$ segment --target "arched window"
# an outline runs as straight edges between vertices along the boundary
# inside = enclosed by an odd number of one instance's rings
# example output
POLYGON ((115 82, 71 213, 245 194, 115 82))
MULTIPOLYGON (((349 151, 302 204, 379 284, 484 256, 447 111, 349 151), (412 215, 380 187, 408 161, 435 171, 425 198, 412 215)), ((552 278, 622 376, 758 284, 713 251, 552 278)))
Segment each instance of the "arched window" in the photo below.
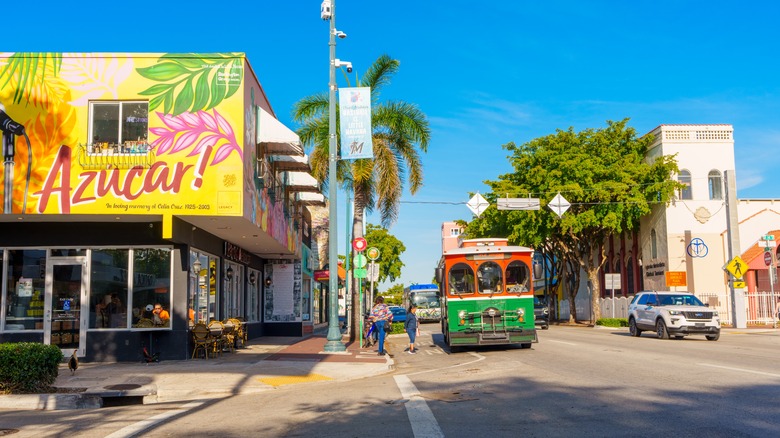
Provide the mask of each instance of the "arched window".
POLYGON ((627 261, 626 284, 627 285, 625 293, 632 295, 635 293, 634 280, 634 272, 633 261, 630 256, 627 261))
POLYGON ((485 294, 502 293, 503 285, 503 273, 501 267, 495 262, 490 261, 481 264, 478 268, 477 273, 478 292, 485 294))
POLYGON ((686 186, 686 187, 680 190, 679 195, 679 199, 684 200, 692 200, 691 177, 691 173, 687 170, 680 170, 678 177, 678 181, 686 186))
POLYGON ((449 292, 452 294, 470 294, 474 292, 474 273, 472 268, 468 265, 464 263, 458 263, 450 268, 448 276, 449 288, 449 292))
POLYGON ((529 291, 529 268, 523 261, 515 260, 508 265, 506 269, 506 283, 507 291, 511 293, 520 293, 529 291))
POLYGON ((711 170, 708 175, 709 199, 714 200, 719 200, 723 199, 722 181, 722 177, 721 173, 717 170, 711 170))
POLYGON ((650 234, 651 242, 651 257, 652 259, 656 259, 658 255, 657 252, 657 235, 655 229, 652 229, 650 234))

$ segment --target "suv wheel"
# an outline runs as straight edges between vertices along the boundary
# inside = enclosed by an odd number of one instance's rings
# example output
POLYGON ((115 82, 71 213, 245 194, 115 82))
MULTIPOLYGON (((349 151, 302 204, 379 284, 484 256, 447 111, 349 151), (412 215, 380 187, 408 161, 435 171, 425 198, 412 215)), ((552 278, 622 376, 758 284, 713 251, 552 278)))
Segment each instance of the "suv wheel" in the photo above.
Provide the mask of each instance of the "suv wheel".
POLYGON ((659 339, 669 339, 669 334, 665 323, 664 320, 659 318, 656 324, 656 332, 659 339))
POLYGON ((636 326, 636 322, 634 318, 630 318, 629 323, 629 331, 631 336, 638 337, 641 335, 642 331, 636 326))
POLYGON ((713 335, 706 335, 706 339, 710 341, 717 341, 719 338, 720 334, 719 332, 713 335))

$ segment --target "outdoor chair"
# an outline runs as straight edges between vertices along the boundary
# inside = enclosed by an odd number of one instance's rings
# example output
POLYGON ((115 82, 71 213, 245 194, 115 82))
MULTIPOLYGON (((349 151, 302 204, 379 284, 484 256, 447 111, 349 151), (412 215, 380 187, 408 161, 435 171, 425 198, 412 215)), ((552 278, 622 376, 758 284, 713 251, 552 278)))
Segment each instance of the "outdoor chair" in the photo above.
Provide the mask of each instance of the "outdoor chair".
POLYGON ((243 323, 239 319, 235 318, 228 319, 233 322, 234 328, 234 332, 236 341, 241 343, 241 348, 246 348, 247 336, 246 331, 243 323))
POLYGON ((223 334, 224 332, 224 326, 222 322, 215 320, 208 323, 208 328, 210 333, 210 337, 213 342, 213 346, 212 350, 215 357, 221 354, 223 346, 224 340, 223 334))
POLYGON ((223 323, 224 330, 223 333, 223 349, 227 348, 230 352, 234 352, 235 346, 235 326, 231 319, 226 319, 223 323))
POLYGON ((198 323, 193 326, 192 331, 194 346, 192 356, 193 360, 196 356, 198 351, 202 351, 205 359, 208 359, 210 352, 213 348, 214 340, 211 338, 209 328, 203 323, 198 323))

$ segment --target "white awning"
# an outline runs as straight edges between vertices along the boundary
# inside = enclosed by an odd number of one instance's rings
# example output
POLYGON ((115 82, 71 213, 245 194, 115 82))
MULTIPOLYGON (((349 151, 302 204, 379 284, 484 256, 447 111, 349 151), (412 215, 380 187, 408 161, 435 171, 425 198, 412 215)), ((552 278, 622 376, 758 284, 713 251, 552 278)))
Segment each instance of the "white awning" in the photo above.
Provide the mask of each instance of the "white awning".
POLYGON ((257 144, 264 144, 266 153, 272 154, 303 156, 304 152, 297 134, 288 128, 277 119, 267 112, 262 108, 257 106, 257 144))
POLYGON ((297 156, 291 155, 269 155, 268 160, 274 171, 303 171, 308 172, 310 169, 309 159, 308 155, 297 156))
POLYGON ((324 195, 319 193, 305 192, 300 192, 295 194, 295 201, 300 204, 308 206, 326 206, 324 195))
POLYGON ((282 180, 287 190, 295 192, 314 192, 319 193, 320 191, 319 185, 316 179, 308 173, 304 172, 282 172, 282 180))

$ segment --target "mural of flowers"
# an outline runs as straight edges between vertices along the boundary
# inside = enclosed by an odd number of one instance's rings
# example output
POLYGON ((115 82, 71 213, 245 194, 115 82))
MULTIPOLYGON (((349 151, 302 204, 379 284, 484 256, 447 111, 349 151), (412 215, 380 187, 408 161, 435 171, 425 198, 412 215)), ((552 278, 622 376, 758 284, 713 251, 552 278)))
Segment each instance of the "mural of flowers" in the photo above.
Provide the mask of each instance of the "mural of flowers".
POLYGON ((215 165, 223 161, 234 151, 243 159, 243 152, 238 143, 230 123, 215 109, 211 113, 200 111, 193 113, 186 112, 176 116, 160 113, 156 113, 166 127, 162 128, 150 128, 150 132, 158 136, 151 144, 158 156, 166 154, 175 154, 189 148, 188 156, 195 156, 200 154, 206 146, 216 146, 216 152, 210 164, 215 165))
POLYGON ((136 69, 138 73, 146 78, 160 83, 153 85, 138 94, 150 96, 149 107, 150 111, 162 105, 164 113, 176 116, 187 111, 194 112, 213 108, 239 90, 243 79, 243 67, 240 59, 232 57, 228 54, 215 54, 214 57, 202 58, 196 55, 167 54, 162 56, 157 64, 149 67, 136 69))
POLYGON ((65 54, 60 73, 61 78, 71 83, 70 88, 81 95, 70 103, 75 106, 83 106, 93 99, 105 98, 106 94, 113 99, 119 99, 118 86, 131 76, 133 65, 132 59, 95 57, 84 54, 65 54))

